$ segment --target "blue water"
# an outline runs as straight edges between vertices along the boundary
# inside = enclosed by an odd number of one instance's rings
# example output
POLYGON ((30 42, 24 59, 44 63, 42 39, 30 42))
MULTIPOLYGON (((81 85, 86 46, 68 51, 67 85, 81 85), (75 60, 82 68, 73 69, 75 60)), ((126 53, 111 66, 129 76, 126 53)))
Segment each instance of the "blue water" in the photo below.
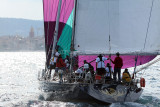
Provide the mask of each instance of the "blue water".
MULTIPOLYGON (((37 78, 38 74, 38 71, 44 68, 45 60, 45 53, 43 52, 1 52, 0 55, 0 106, 5 107, 97 107, 95 106, 102 107, 160 107, 160 62, 158 62, 149 67, 145 70, 140 73, 145 79, 146 81, 146 86, 143 93, 139 99, 139 100, 135 102, 123 103, 115 103, 108 105, 104 103, 96 101, 97 100, 91 101, 72 101, 68 102, 58 101, 46 101, 42 100, 40 96, 43 93, 38 89, 39 85, 37 78)), ((134 69, 129 69, 132 70, 134 69)))

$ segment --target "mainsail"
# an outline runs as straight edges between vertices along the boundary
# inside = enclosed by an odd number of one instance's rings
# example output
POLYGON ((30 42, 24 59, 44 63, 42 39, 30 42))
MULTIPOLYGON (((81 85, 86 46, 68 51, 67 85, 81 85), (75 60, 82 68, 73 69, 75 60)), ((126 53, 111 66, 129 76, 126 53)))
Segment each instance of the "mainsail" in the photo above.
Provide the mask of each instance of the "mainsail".
POLYGON ((78 54, 98 54, 96 53, 106 54, 119 52, 126 55, 128 54, 131 55, 139 53, 137 54, 159 54, 160 46, 160 20, 160 0, 78 0, 77 3, 76 15, 75 38, 75 50, 76 50, 78 54), (110 37, 110 46, 109 45, 109 35, 110 37), (109 53, 109 47, 111 46, 111 49, 109 53))
MULTIPOLYGON (((160 20, 159 22, 160 16, 160 1, 158 0, 102 0, 77 0, 76 14, 75 39, 74 43, 75 53, 83 56, 79 56, 79 65, 82 66, 83 64, 83 60, 87 60, 89 62, 96 58, 95 54, 114 54, 119 51, 122 56, 124 63, 123 68, 126 68, 135 66, 135 58, 138 54, 137 62, 136 66, 144 64, 150 61, 155 58, 157 54, 160 54, 160 20)), ((95 62, 91 63, 95 68, 95 62)), ((110 58, 115 59, 115 55, 110 58)))

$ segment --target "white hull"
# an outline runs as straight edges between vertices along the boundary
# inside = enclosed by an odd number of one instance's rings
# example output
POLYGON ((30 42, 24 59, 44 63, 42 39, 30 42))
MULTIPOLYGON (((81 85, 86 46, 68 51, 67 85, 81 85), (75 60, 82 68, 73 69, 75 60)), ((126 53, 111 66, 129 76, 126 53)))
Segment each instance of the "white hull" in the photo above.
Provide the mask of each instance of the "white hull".
POLYGON ((90 84, 92 85, 89 85, 87 89, 89 90, 85 90, 89 95, 101 101, 109 103, 122 102, 133 102, 139 99, 140 95, 142 94, 143 90, 142 88, 131 88, 127 86, 121 85, 112 85, 106 84, 99 86, 100 85, 96 85, 90 84))
POLYGON ((86 100, 84 99, 91 100, 89 99, 93 100, 94 98, 87 94, 83 91, 80 88, 78 83, 65 83, 61 84, 56 81, 49 81, 41 80, 43 81, 39 81, 40 87, 40 88, 44 93, 43 92, 43 97, 45 97, 44 100, 61 100, 65 101, 76 100, 86 100), (47 93, 47 97, 46 95, 47 93))
MULTIPOLYGON (((92 97, 100 101, 108 103, 123 102, 133 102, 139 99, 140 95, 142 94, 143 90, 142 88, 132 87, 127 86, 123 85, 117 85, 103 84, 105 85, 99 84, 89 84, 71 83, 65 83, 61 84, 55 81, 56 82, 52 81, 41 80, 40 83, 40 87, 43 91, 47 92, 51 92, 53 93, 55 92, 60 94, 57 94, 59 99, 61 100, 60 96, 61 97, 63 97, 63 99, 88 99, 92 97)), ((50 97, 51 100, 55 100, 55 94, 50 95, 50 97)))

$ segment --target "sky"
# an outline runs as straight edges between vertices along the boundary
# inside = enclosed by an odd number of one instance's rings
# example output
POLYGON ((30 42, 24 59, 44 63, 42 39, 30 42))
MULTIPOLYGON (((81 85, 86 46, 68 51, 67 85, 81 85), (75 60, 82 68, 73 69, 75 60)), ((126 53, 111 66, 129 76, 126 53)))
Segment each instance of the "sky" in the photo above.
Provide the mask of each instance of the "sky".
POLYGON ((43 20, 43 5, 42 0, 0 0, 0 17, 3 18, 21 18, 26 19, 39 20, 43 20))

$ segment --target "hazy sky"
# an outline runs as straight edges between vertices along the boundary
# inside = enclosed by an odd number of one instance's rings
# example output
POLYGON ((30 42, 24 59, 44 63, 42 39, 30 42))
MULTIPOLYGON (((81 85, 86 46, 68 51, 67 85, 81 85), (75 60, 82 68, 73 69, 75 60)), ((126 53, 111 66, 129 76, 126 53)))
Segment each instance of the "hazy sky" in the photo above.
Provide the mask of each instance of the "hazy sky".
POLYGON ((35 20, 43 20, 43 7, 42 0, 0 0, 0 17, 16 18, 32 19, 35 20))

